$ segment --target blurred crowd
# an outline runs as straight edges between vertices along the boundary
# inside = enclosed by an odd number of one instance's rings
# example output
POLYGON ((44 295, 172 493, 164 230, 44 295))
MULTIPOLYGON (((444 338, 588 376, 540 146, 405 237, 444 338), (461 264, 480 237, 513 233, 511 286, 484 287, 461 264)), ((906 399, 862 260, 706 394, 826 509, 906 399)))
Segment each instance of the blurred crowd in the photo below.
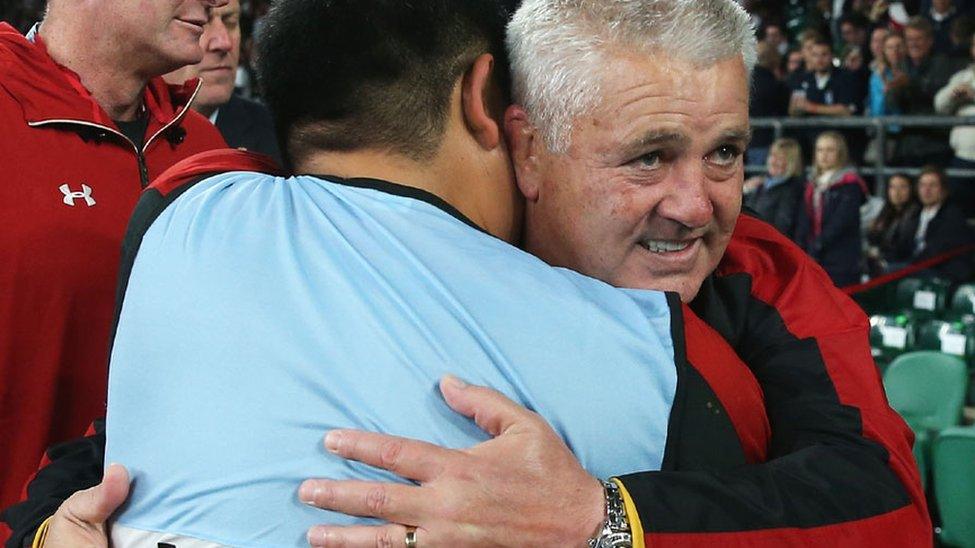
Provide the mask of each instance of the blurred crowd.
MULTIPOLYGON (((960 126, 951 129, 890 125, 883 137, 861 128, 828 128, 824 126, 786 129, 786 138, 776 139, 771 129, 756 129, 748 155, 749 166, 765 166, 765 174, 746 180, 746 204, 769 220, 821 263, 837 285, 847 286, 959 248, 972 242, 971 220, 975 215, 975 177, 947 177, 945 168, 975 168, 975 128, 960 126), (886 180, 861 177, 857 167, 880 160, 915 174, 899 173, 886 180)), ((975 41, 975 3, 967 0, 929 0, 898 2, 861 0, 746 2, 759 35, 758 62, 754 75, 750 113, 752 117, 823 119, 845 117, 975 115, 975 41)), ((972 280, 971 257, 960 257, 937 266, 926 274, 960 282, 972 280)))

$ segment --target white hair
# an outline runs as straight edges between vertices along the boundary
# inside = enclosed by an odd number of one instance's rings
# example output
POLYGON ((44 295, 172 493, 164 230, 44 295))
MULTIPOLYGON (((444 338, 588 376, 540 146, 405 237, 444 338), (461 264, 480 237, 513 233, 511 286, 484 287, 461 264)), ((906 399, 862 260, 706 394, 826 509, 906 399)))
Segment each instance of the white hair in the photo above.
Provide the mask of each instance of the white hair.
POLYGON ((524 107, 532 124, 539 129, 549 150, 562 154, 568 149, 573 120, 590 112, 598 104, 604 66, 611 58, 613 51, 634 51, 671 56, 702 68, 739 55, 749 75, 756 62, 756 41, 750 18, 743 8, 733 0, 525 0, 508 25, 507 42, 511 65, 513 99, 524 107))

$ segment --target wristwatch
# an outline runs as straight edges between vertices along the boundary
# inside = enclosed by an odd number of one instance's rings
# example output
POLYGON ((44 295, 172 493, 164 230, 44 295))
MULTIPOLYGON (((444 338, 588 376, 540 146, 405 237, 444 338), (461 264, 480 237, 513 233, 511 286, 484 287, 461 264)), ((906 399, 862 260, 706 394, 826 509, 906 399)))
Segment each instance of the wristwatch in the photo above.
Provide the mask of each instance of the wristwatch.
POLYGON ((619 488, 614 481, 602 480, 605 498, 605 517, 602 529, 598 534, 588 540, 588 548, 632 548, 633 544, 631 530, 619 488))

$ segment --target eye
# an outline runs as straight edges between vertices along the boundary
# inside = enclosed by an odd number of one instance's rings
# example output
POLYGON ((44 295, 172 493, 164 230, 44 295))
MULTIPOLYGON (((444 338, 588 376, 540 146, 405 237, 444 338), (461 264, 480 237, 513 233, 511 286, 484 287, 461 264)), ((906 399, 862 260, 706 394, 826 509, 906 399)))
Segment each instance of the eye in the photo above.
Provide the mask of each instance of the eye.
POLYGON ((731 145, 722 145, 709 154, 707 159, 712 163, 719 166, 729 166, 735 163, 741 155, 741 151, 738 147, 731 145))
POLYGON ((631 162, 639 167, 648 168, 655 168, 659 166, 662 160, 662 155, 660 151, 653 151, 642 155, 631 162))

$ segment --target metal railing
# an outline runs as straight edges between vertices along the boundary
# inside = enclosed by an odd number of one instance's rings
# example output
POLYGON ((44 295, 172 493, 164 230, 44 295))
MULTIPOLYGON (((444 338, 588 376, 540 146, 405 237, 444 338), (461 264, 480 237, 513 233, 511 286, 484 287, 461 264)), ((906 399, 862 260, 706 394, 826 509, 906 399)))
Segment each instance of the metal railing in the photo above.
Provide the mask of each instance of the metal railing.
MULTIPOLYGON (((950 128, 963 125, 975 126, 975 116, 952 117, 948 116, 881 116, 877 117, 860 116, 840 117, 771 118, 757 117, 750 119, 752 128, 759 129, 771 128, 776 139, 783 137, 786 129, 795 128, 841 129, 845 128, 862 129, 874 128, 879 153, 871 166, 860 166, 858 171, 863 175, 876 177, 876 193, 882 196, 887 177, 896 173, 905 173, 912 176, 918 175, 921 168, 914 168, 889 166, 885 154, 890 126, 933 128, 950 128)), ((975 169, 950 168, 946 170, 948 177, 975 178, 975 169)), ((747 165, 745 169, 747 174, 764 173, 767 166, 747 165)))

